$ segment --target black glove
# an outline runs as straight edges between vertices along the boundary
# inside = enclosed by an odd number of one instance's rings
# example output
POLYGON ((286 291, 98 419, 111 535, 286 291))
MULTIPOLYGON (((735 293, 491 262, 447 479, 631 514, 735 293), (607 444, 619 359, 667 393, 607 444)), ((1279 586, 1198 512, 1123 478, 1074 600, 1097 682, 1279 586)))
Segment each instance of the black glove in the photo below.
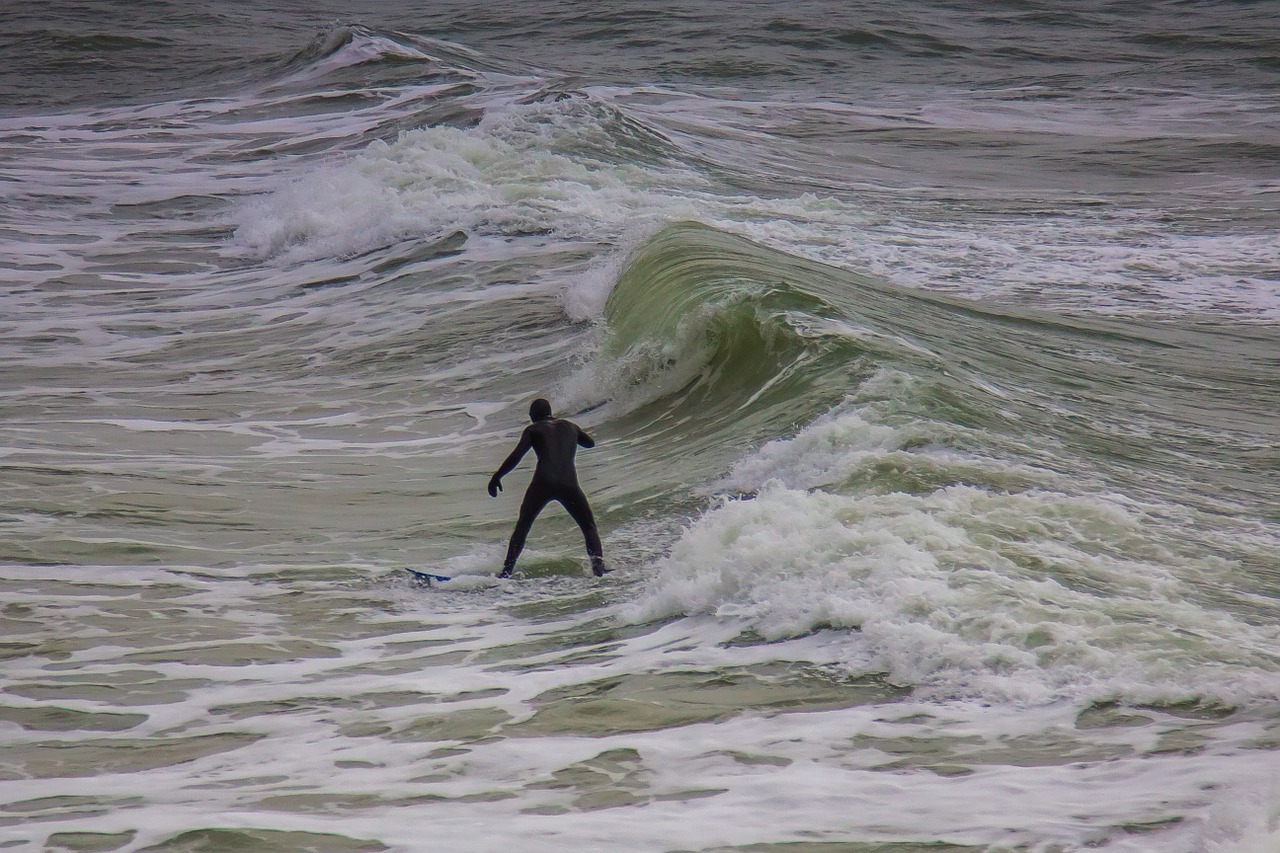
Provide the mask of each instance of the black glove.
POLYGON ((490 497, 496 497, 498 493, 502 491, 501 480, 495 475, 489 482, 487 489, 490 497))

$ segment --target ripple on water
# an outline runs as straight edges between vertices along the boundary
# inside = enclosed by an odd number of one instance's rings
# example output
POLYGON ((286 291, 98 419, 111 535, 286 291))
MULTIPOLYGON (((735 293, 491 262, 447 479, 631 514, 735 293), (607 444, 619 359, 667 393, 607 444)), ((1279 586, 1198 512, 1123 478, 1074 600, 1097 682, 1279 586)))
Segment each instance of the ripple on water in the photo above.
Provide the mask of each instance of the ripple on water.
POLYGON ((117 833, 99 832, 59 832, 50 834, 46 846, 50 848, 61 848, 81 853, 105 853, 123 848, 135 838, 136 832, 132 830, 117 833))
POLYGON ((44 821, 59 821, 99 817, 118 810, 141 807, 145 801, 140 797, 116 798, 73 795, 58 795, 34 798, 0 805, 0 826, 21 826, 44 821))
POLYGON ((121 669, 97 673, 86 672, 64 675, 47 675, 39 680, 17 683, 4 688, 5 692, 36 701, 64 701, 83 700, 104 702, 119 706, 143 706, 178 703, 187 700, 192 692, 213 685, 212 680, 196 678, 171 678, 160 672, 142 669, 121 669))
POLYGON ((517 735, 573 734, 595 736, 651 731, 726 719, 746 713, 770 714, 832 710, 899 700, 911 693, 908 689, 891 684, 878 675, 839 678, 815 667, 773 663, 707 672, 680 671, 656 673, 632 673, 551 690, 533 698, 534 715, 506 732, 517 735))
POLYGON ((372 840, 351 838, 337 834, 248 828, 207 828, 185 832, 143 849, 137 853, 232 853, 251 850, 257 853, 295 853, 302 850, 311 853, 375 853, 389 849, 386 845, 372 840))
POLYGON ((29 731, 84 731, 117 732, 131 729, 147 719, 146 714, 132 714, 87 712, 56 706, 22 707, 0 706, 0 721, 12 722, 29 731))
POLYGON ((182 764, 208 756, 241 748, 263 739, 266 735, 240 732, 227 732, 182 738, 88 739, 72 741, 59 740, 8 744, 0 761, 0 781, 40 778, 65 778, 98 776, 105 767, 118 774, 139 772, 182 764))

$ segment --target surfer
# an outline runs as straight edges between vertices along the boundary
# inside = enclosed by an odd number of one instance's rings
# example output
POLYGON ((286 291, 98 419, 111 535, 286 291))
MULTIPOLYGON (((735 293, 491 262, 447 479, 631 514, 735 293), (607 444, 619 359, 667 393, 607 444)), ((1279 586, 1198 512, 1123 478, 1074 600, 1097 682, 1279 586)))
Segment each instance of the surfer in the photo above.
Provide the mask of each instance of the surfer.
POLYGON ((516 467, 531 446, 537 457, 535 471, 523 499, 518 518, 499 577, 509 577, 522 550, 532 523, 549 501, 559 501, 582 530, 594 574, 601 577, 606 571, 603 562, 601 544, 589 503, 578 482, 574 461, 577 446, 592 448, 596 442, 573 422, 553 417, 550 402, 540 398, 531 403, 529 414, 532 423, 525 428, 517 445, 488 482, 488 495, 495 498, 502 488, 500 479, 516 467))

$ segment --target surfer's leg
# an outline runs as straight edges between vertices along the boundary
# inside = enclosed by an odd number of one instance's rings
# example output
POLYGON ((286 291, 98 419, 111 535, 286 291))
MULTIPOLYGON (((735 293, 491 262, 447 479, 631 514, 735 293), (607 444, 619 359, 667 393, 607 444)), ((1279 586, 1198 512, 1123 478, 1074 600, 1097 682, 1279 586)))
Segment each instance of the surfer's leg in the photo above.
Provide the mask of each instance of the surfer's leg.
POLYGON ((559 494, 557 498, 581 529, 584 537, 587 552, 591 560, 593 573, 597 576, 601 576, 607 571, 604 567, 602 555, 602 546, 591 509, 584 493, 578 488, 571 490, 565 490, 559 494))
POLYGON ((515 528, 512 534, 503 567, 498 577, 509 577, 524 546, 530 529, 535 519, 552 497, 536 483, 531 483, 524 496, 515 528))

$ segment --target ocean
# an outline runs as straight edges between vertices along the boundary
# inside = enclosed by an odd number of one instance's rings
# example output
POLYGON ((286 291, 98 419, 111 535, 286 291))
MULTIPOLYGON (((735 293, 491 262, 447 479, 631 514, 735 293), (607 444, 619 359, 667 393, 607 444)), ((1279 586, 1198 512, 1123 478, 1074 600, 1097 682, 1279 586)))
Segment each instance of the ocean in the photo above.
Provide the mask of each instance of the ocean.
POLYGON ((1122 2, 524 2, 60 0, 6 7, 0 75, 0 849, 20 851, 558 851, 905 853, 1121 851, 1276 853, 1280 843, 1280 25, 1274 3, 1234 0, 1122 2), (496 579, 532 458, 490 500, 484 486, 518 438, 536 396, 596 437, 577 457, 612 573, 592 578, 579 530, 557 505, 542 514, 512 580, 496 579), (454 577, 428 587, 413 583, 405 567, 454 577))

